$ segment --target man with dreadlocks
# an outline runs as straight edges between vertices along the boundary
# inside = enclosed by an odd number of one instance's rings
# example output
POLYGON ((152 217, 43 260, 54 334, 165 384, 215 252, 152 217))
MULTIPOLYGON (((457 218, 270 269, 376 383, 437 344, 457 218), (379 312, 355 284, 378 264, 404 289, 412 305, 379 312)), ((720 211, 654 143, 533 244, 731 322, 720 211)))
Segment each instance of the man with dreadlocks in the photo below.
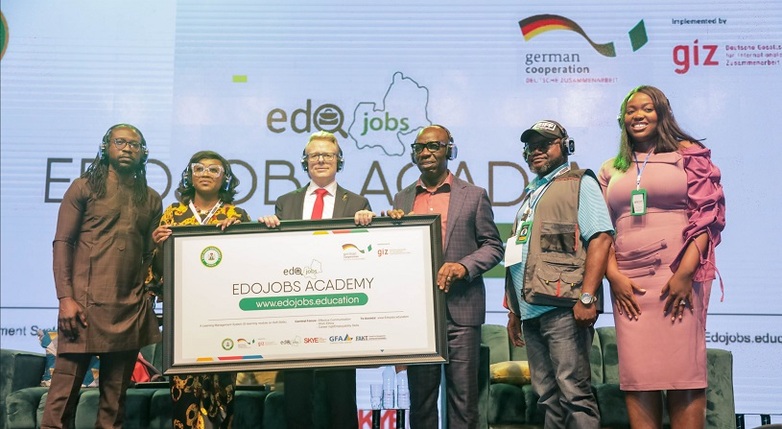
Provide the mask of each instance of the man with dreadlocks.
POLYGON ((96 428, 122 428, 126 392, 140 347, 160 341, 160 333, 149 296, 144 290, 144 280, 154 247, 151 234, 158 224, 162 213, 162 201, 159 194, 147 186, 145 162, 148 156, 148 150, 142 133, 133 125, 119 124, 111 127, 105 134, 97 157, 83 175, 74 181, 64 195, 59 211, 53 246, 54 279, 59 306, 58 321, 58 353, 41 424, 42 428, 71 427, 80 387, 91 357, 96 354, 100 359, 99 406, 96 428))

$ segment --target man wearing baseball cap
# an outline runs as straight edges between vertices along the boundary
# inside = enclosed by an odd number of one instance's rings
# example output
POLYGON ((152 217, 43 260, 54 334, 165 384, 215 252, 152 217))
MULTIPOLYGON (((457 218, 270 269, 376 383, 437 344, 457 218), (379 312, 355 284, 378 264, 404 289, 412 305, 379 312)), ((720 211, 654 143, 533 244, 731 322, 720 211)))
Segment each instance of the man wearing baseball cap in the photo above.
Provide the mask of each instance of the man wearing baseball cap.
POLYGON ((591 370, 589 358, 598 310, 602 282, 612 241, 613 229, 600 188, 593 172, 589 170, 571 169, 567 157, 575 151, 574 142, 560 124, 552 120, 540 120, 522 133, 520 140, 524 143, 523 157, 536 176, 525 189, 520 208, 516 215, 512 236, 508 239, 505 256, 506 276, 506 304, 509 309, 508 334, 516 346, 526 345, 533 389, 539 397, 538 406, 545 411, 545 428, 600 428, 600 417, 595 398, 591 390, 591 370))

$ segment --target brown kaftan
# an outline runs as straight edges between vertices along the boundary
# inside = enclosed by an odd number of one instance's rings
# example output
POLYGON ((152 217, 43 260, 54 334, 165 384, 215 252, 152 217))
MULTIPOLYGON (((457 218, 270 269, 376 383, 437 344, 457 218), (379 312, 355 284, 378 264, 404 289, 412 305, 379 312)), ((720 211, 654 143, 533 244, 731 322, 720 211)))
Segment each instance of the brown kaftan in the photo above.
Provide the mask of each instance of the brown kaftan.
POLYGON ((162 211, 162 200, 157 192, 149 187, 147 200, 140 204, 133 203, 131 188, 120 186, 115 175, 109 174, 107 178, 107 191, 105 197, 96 200, 85 178, 75 179, 65 194, 59 212, 53 247, 54 277, 58 298, 71 297, 84 307, 88 325, 73 342, 59 335, 58 352, 63 353, 95 353, 131 350, 162 340, 153 311, 151 299, 144 290, 144 280, 154 247, 151 236, 153 230, 157 227, 162 211))

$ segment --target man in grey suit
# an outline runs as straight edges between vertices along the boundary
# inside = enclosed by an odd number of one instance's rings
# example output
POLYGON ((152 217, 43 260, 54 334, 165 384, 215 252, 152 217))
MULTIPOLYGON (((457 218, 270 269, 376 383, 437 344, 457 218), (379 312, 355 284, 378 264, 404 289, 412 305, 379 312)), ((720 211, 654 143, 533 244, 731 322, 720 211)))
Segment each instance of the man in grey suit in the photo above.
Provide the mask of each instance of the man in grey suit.
MULTIPOLYGON (((439 289, 446 293, 449 364, 445 365, 448 429, 470 429, 478 427, 478 370, 480 339, 480 327, 485 320, 485 290, 482 274, 496 265, 503 258, 503 245, 493 219, 493 213, 486 191, 454 176, 447 168, 448 160, 455 159, 457 150, 449 131, 441 125, 431 125, 421 130, 412 146, 412 159, 421 172, 419 180, 401 191, 394 197, 394 209, 389 213, 393 218, 406 214, 441 214, 444 263, 438 272, 437 282, 439 289)), ((409 366, 408 372, 411 401, 410 420, 412 429, 430 429, 438 427, 437 401, 442 367, 438 365, 409 366)))
MULTIPOLYGON (((354 217, 356 224, 368 225, 372 218, 369 202, 366 198, 342 188, 336 181, 336 173, 341 170, 344 162, 343 155, 336 138, 332 133, 321 131, 312 134, 302 154, 301 163, 311 180, 308 185, 279 197, 276 202, 274 215, 260 217, 259 221, 271 228, 279 226, 281 220, 300 220, 354 217)), ((284 372, 285 400, 285 412, 288 429, 308 429, 324 426, 324 422, 314 420, 314 387, 316 378, 324 380, 330 392, 323 398, 327 403, 329 420, 325 426, 332 429, 358 429, 356 395, 356 372, 354 368, 347 369, 329 369, 320 371, 306 370, 288 370, 284 372)))

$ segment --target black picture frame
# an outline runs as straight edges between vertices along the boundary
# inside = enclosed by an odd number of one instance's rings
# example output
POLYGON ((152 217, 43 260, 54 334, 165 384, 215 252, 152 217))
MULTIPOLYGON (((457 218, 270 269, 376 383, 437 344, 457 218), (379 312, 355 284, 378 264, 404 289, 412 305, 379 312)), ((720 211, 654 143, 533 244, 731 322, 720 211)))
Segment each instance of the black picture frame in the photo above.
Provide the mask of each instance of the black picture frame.
MULTIPOLYGON (((299 221, 282 221, 279 227, 271 229, 257 222, 236 224, 223 231, 213 226, 171 226, 172 234, 163 246, 164 279, 163 324, 163 365, 165 375, 235 371, 250 371, 334 367, 370 367, 399 364, 408 365, 446 363, 448 359, 444 295, 436 286, 437 271, 443 263, 440 215, 412 215, 396 220, 386 217, 376 217, 368 227, 356 226, 352 218, 299 221), (298 295, 287 295, 283 297, 250 296, 236 299, 240 307, 248 308, 248 319, 233 317, 234 303, 223 303, 236 297, 220 293, 214 295, 188 291, 203 291, 208 277, 216 272, 203 267, 215 263, 232 262, 237 269, 224 269, 229 278, 237 271, 264 272, 264 262, 295 251, 284 247, 289 243, 314 243, 295 250, 298 259, 290 263, 290 267, 300 267, 301 261, 328 249, 320 249, 315 237, 330 234, 332 243, 344 237, 359 237, 371 245, 363 252, 351 245, 342 245, 342 257, 348 270, 379 272, 368 284, 382 285, 376 291, 385 290, 385 295, 374 296, 375 291, 338 295, 321 294, 316 296, 365 296, 365 307, 372 307, 371 312, 364 314, 355 307, 342 313, 335 313, 332 307, 270 311, 274 316, 258 318, 247 305, 268 304, 269 300, 279 303, 298 295), (211 344, 220 336, 198 335, 192 325, 208 326, 205 330, 215 329, 203 320, 224 324, 262 323, 251 342, 244 333, 257 328, 238 327, 241 338, 226 337, 222 347, 232 346, 224 356, 206 353, 206 359, 183 351, 201 343, 211 344), (346 335, 324 335, 335 319, 352 327, 337 331, 346 335), (311 336, 300 335, 285 326, 305 325, 312 320, 311 336), (265 349, 264 353, 233 354, 233 345, 265 349), (384 344, 383 349, 359 349, 359 340, 384 344), (375 332, 380 321, 370 321, 375 318, 389 318, 381 324, 389 330, 385 335, 375 332), (340 340, 352 343, 342 347, 329 347, 340 340), (405 338, 389 333, 403 327, 405 338), (268 352, 280 349, 283 343, 291 349, 284 352, 268 352), (425 344, 413 351, 404 344, 425 344), (322 345, 323 352, 302 352, 322 345), (219 249, 223 243, 229 251, 224 256, 219 249), (424 323, 404 327, 422 317, 424 323), (405 298, 409 295, 423 297, 420 301, 405 298), (405 266, 393 268, 393 259, 405 266), (222 318, 220 307, 229 309, 222 318), (373 327, 362 332, 365 322, 373 327), (411 272, 413 279, 401 280, 411 272), (388 299, 391 286, 394 299, 388 299), (194 258, 200 251, 200 261, 194 258), (363 334, 351 336, 351 331, 363 334), (204 247, 207 242, 217 245, 204 247), (375 244, 379 239, 385 246, 375 244), (193 309, 194 302, 201 310, 193 309)), ((232 293, 242 295, 245 283, 232 283, 232 293)), ((257 292, 263 292, 264 283, 258 281, 257 292)), ((270 295, 273 288, 271 282, 266 284, 270 295)), ((296 269, 291 268, 292 278, 296 278, 296 269)))

